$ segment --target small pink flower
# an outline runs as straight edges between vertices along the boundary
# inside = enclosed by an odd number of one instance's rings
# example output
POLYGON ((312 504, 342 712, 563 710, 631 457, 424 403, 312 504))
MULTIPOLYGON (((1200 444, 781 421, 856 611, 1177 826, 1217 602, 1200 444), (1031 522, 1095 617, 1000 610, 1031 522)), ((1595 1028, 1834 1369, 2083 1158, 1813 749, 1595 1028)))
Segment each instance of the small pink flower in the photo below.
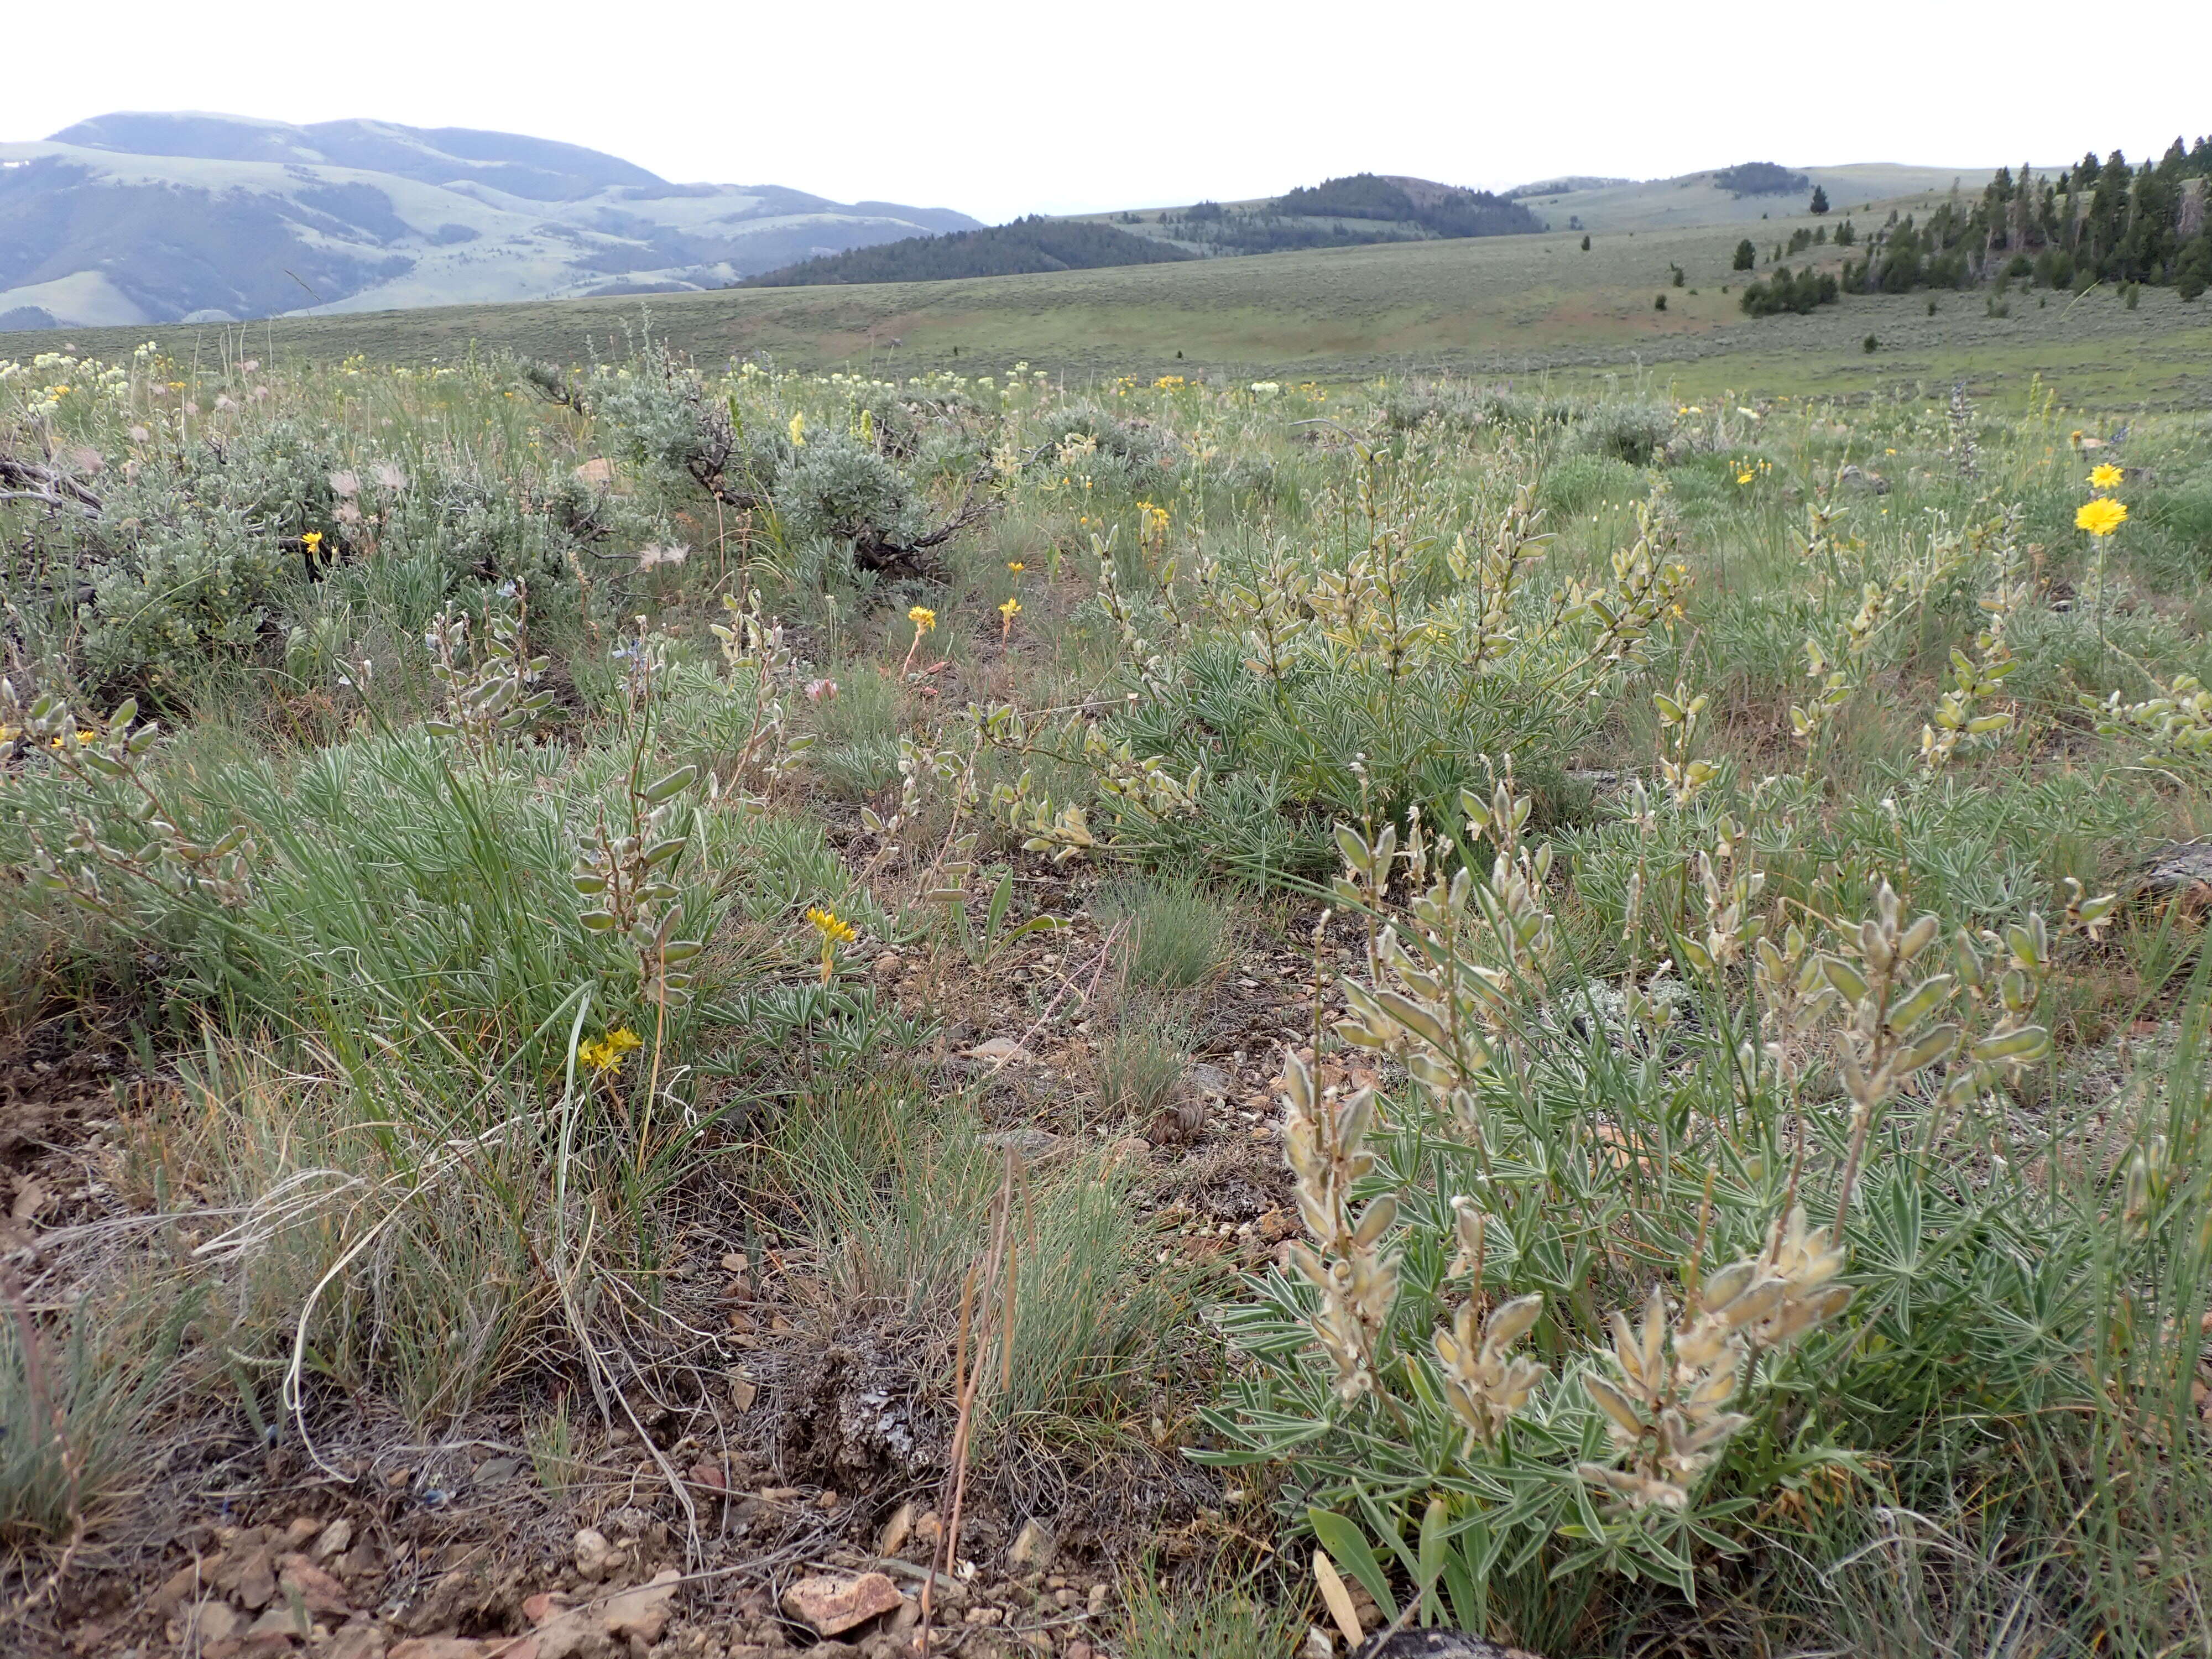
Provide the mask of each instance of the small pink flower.
POLYGON ((817 703, 834 700, 838 694, 838 684, 834 679, 818 678, 808 682, 805 692, 810 701, 817 703))

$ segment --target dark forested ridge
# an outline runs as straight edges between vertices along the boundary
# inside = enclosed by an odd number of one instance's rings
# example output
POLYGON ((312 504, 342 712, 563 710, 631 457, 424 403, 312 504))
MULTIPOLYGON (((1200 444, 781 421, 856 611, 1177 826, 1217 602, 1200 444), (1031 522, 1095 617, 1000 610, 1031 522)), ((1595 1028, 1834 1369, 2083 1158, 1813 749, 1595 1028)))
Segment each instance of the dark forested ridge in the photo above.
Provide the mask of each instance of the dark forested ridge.
POLYGON ((1364 173, 1294 188, 1279 197, 1247 207, 1230 207, 1209 202, 1161 216, 1161 228, 1176 239, 1218 253, 1250 253, 1399 240, 1452 239, 1540 232, 1545 223, 1521 204, 1489 192, 1364 173))
POLYGON ((1247 206, 1206 202, 1158 214, 1115 216, 1114 222, 1032 216, 988 229, 903 240, 811 259, 751 278, 744 285, 760 287, 923 280, 1004 275, 1405 240, 1424 240, 1540 232, 1546 225, 1521 204, 1484 191, 1365 173, 1295 188, 1280 197, 1247 206))
POLYGON ((1176 246, 1095 222, 1031 216, 1005 225, 934 236, 917 237, 811 259, 750 278, 744 286, 767 287, 934 280, 1075 270, 1189 259, 1197 256, 1176 246))

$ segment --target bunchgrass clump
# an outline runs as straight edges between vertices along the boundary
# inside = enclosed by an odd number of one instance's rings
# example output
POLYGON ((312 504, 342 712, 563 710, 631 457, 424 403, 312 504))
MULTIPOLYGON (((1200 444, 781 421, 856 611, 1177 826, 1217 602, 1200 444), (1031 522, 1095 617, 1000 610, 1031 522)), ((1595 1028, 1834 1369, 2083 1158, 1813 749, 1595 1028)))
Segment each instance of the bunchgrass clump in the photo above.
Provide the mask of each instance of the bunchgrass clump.
POLYGON ((1130 978, 1136 985, 1156 991, 1188 991, 1206 985, 1224 970, 1234 948, 1235 917, 1229 902, 1185 878, 1124 877, 1111 881, 1091 900, 1091 912, 1106 927, 1126 927, 1125 960, 1130 978))

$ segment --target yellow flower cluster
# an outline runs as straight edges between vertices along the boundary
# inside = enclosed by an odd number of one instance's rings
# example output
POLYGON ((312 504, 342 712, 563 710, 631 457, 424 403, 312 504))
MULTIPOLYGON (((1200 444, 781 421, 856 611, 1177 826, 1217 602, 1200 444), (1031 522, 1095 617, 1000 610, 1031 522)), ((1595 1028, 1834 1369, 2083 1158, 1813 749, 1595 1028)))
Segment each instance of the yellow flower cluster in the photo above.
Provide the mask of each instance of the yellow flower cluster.
POLYGON ((841 918, 833 911, 818 907, 810 907, 805 914, 805 920, 815 927, 827 945, 849 944, 857 938, 856 931, 850 923, 841 918))
POLYGON ((805 920, 814 927, 820 937, 820 983, 828 986, 834 974, 836 952, 839 945, 852 943, 857 937, 856 929, 833 911, 819 907, 810 907, 805 914, 805 920))
POLYGON ((937 614, 933 609, 917 605, 908 611, 908 618, 916 628, 919 633, 932 631, 937 627, 937 614))
POLYGON ((627 1053, 641 1046, 642 1039, 628 1027, 618 1027, 599 1039, 580 1045, 577 1051, 578 1060, 597 1072, 604 1073, 617 1068, 627 1053))

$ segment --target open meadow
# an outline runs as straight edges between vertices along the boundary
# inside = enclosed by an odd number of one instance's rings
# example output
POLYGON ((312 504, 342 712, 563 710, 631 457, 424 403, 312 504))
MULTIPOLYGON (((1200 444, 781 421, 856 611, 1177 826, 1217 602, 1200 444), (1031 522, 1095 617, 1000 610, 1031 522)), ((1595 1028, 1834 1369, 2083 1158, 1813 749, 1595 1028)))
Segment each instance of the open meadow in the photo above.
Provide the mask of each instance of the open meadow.
MULTIPOLYGON (((1073 385, 1169 372, 1328 381, 1436 374, 1522 378, 1541 373, 1581 386, 1641 372, 1692 400, 1743 387, 1770 394, 1834 395, 1966 381, 1980 395, 2021 399, 2038 373, 2072 405, 2201 407, 2212 401, 2212 310, 2153 288, 2130 310, 2111 288, 2080 296, 2021 289, 2002 305, 1981 291, 1859 296, 1804 316, 1745 317, 1741 293, 1793 231, 1841 223, 1842 210, 1824 222, 1798 214, 1747 223, 1597 233, 1501 236, 959 281, 757 289, 290 318, 247 326, 252 354, 271 362, 363 360, 422 368, 499 349, 568 364, 619 361, 648 316, 653 335, 704 364, 758 356, 784 368, 904 379, 935 373, 998 374, 1021 360, 1073 385), (1733 270, 1734 250, 1746 236, 1758 243, 1758 271, 1733 270)), ((180 362, 220 359, 222 329, 184 327, 67 332, 70 349, 112 360, 152 337, 180 362)), ((1895 209, 1923 216, 1943 196, 1884 201, 1856 216, 1863 234, 1895 209)), ((56 349, 57 335, 0 335, 0 359, 56 349)), ((1844 251, 1826 246, 1783 262, 1836 270, 1844 251)))
POLYGON ((0 1648, 25 1654, 343 1659, 1318 1659, 1387 1626, 1450 1626, 1555 1659, 1595 1656, 2212 1656, 2212 1080, 2205 1064, 2212 868, 2212 327, 2171 293, 1852 297, 1807 316, 1743 317, 1730 228, 1371 248, 911 288, 745 291, 635 301, 371 316, 1 348, 0 720, 0 1648))

